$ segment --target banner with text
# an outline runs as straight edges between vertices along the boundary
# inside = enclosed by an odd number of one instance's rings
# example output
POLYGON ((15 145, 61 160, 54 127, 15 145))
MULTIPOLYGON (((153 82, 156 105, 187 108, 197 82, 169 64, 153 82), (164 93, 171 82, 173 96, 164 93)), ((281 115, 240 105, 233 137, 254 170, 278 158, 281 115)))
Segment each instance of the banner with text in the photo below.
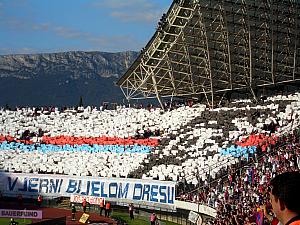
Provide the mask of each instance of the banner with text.
POLYGON ((20 193, 25 196, 23 197, 41 194, 48 197, 62 196, 71 197, 71 195, 89 196, 93 197, 104 198, 108 200, 113 200, 140 201, 157 205, 163 204, 166 205, 174 205, 175 195, 175 182, 166 181, 148 180, 133 179, 111 178, 89 177, 81 177, 61 175, 37 174, 2 173, 0 173, 0 189, 4 194, 6 193, 10 195, 16 195, 20 193))
POLYGON ((104 205, 105 203, 105 199, 100 197, 88 196, 72 195, 70 197, 70 202, 75 203, 82 203, 85 198, 87 202, 92 205, 100 205, 100 203, 102 200, 104 205))
POLYGON ((4 209, 0 209, 0 217, 11 218, 19 218, 36 219, 42 219, 42 211, 38 210, 18 210, 4 209))

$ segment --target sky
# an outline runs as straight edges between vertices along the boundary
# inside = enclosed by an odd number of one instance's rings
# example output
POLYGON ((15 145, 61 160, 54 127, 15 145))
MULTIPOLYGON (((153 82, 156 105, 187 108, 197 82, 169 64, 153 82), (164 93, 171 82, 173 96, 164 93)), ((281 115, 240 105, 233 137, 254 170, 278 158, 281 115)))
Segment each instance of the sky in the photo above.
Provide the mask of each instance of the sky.
POLYGON ((157 24, 163 13, 167 11, 173 0, 0 0, 0 55, 17 54, 46 53, 73 51, 91 51, 118 52, 130 50, 137 51, 142 49, 154 34, 157 24))

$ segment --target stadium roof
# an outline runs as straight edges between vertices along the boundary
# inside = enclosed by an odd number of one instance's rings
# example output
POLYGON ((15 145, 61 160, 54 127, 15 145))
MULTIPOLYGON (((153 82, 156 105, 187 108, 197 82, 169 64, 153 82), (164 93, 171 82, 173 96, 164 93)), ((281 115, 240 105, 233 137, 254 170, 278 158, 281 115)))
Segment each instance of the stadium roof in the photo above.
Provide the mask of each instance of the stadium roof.
POLYGON ((255 90, 263 86, 273 86, 278 84, 300 80, 300 48, 299 41, 300 13, 298 0, 266 0, 262 1, 252 0, 174 0, 167 13, 163 15, 158 25, 157 31, 125 74, 117 83, 121 88, 127 99, 157 98, 175 96, 180 97, 199 98, 204 96, 208 104, 212 106, 227 92, 240 90, 251 93, 255 99, 255 90))

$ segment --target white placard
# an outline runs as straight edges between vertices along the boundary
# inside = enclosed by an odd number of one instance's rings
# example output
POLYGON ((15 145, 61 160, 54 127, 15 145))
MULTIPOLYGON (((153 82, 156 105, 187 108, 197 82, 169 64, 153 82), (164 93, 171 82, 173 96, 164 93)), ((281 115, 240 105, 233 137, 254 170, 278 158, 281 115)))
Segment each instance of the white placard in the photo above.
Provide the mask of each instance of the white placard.
POLYGON ((100 205, 101 200, 103 200, 103 204, 105 204, 105 199, 100 197, 88 196, 72 195, 70 197, 70 202, 75 203, 82 203, 85 198, 87 202, 92 205, 100 205))

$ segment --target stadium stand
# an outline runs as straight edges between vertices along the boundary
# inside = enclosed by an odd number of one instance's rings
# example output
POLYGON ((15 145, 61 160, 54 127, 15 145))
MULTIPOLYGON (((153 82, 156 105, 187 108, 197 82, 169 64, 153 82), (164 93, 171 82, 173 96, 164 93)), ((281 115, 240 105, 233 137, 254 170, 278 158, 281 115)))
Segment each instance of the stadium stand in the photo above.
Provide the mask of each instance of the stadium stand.
POLYGON ((286 96, 277 96, 273 98, 268 98, 264 103, 256 105, 248 102, 235 102, 229 107, 209 109, 203 105, 185 106, 163 113, 160 109, 152 110, 125 108, 121 107, 116 110, 110 110, 100 111, 89 107, 80 112, 73 110, 47 112, 37 111, 35 116, 35 109, 24 108, 13 111, 1 110, 1 152, 2 170, 13 172, 56 173, 74 175, 110 176, 179 181, 185 179, 188 184, 198 185, 199 180, 208 182, 208 172, 213 180, 218 173, 229 166, 238 162, 237 157, 241 155, 248 157, 247 155, 256 152, 258 145, 264 153, 269 146, 274 146, 279 136, 294 129, 298 125, 299 101, 299 94, 286 96), (161 136, 141 139, 135 139, 137 130, 141 136, 148 129, 154 134, 156 129, 161 131, 161 136), (77 164, 77 168, 68 168, 67 159, 76 162, 83 160, 84 164, 77 164), (35 135, 27 140, 23 137, 25 132, 35 135), (38 133, 42 130, 44 135, 38 138, 38 133), (105 162, 101 167, 97 161, 105 162), (90 162, 86 168, 87 157, 90 162), (158 139, 162 139, 158 147, 158 139), (33 156, 33 160, 27 160, 33 156))
POLYGON ((267 98, 256 105, 246 100, 235 101, 224 107, 210 109, 203 105, 183 106, 164 112, 158 108, 149 110, 119 107, 115 110, 99 110, 88 107, 77 110, 52 111, 24 108, 13 110, 1 109, 0 138, 0 170, 7 172, 60 174, 84 176, 106 177, 141 178, 147 180, 171 180, 177 182, 177 199, 205 205, 217 209, 217 217, 213 224, 223 224, 228 221, 242 220, 252 222, 256 219, 256 212, 260 206, 267 203, 266 185, 272 177, 281 172, 299 169, 299 136, 300 92, 287 95, 280 95, 267 98))
POLYGON ((196 109, 183 107, 163 114, 160 109, 151 112, 144 109, 120 108, 117 110, 107 110, 103 111, 91 110, 89 107, 81 112, 70 110, 62 112, 54 109, 54 112, 44 111, 37 111, 33 109, 18 109, 15 111, 10 111, 2 110, 1 114, 2 120, 1 132, 2 138, 1 150, 15 150, 8 153, 3 152, 5 156, 12 154, 13 157, 6 158, 2 169, 6 171, 17 172, 26 172, 57 173, 73 175, 82 175, 105 176, 127 177, 128 173, 138 166, 143 160, 146 155, 152 148, 158 144, 158 137, 144 138, 144 136, 147 132, 155 135, 156 131, 170 132, 172 128, 187 122, 203 108, 196 109), (82 168, 65 167, 70 159, 72 162, 83 161, 83 164, 75 164, 82 168), (88 158, 91 168, 87 169, 85 163, 88 158), (192 114, 188 117, 181 117, 182 113, 192 114), (26 160, 33 155, 35 160, 26 160), (38 137, 40 132, 44 133, 42 137, 38 137), (99 161, 103 161, 103 165, 98 164, 99 161), (79 154, 69 154, 76 151, 79 154), (39 165, 38 168, 34 165, 39 165))

